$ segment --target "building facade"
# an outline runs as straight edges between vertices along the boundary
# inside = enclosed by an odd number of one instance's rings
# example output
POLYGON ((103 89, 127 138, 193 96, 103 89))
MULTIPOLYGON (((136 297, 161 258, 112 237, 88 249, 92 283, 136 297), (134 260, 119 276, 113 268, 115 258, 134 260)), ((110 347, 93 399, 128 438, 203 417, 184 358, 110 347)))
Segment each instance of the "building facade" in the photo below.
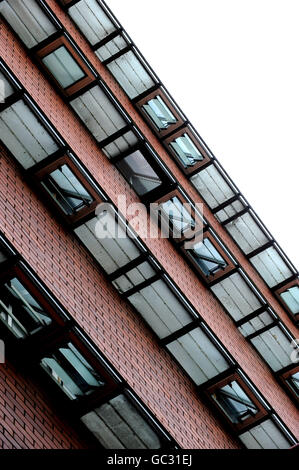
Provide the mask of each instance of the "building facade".
POLYGON ((3 356, 0 366, 0 448, 32 448, 187 449, 290 448, 298 441, 298 347, 299 289, 298 272, 214 156, 105 3, 100 0, 1 0, 0 125, 1 139, 0 180, 0 336, 3 356), (162 237, 163 221, 168 221, 169 237, 162 237), (139 210, 138 227, 132 217, 139 210), (150 224, 155 236, 146 236, 150 224))

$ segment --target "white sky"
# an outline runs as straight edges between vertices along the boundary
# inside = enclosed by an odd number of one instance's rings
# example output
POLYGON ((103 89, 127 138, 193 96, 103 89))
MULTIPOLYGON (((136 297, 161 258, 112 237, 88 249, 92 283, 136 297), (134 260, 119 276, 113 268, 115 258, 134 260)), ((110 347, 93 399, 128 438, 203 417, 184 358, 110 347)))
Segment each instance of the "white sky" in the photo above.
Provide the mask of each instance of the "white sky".
POLYGON ((220 162, 297 268, 299 264, 298 235, 298 184, 299 150, 298 127, 299 97, 299 63, 298 56, 299 34, 298 22, 299 0, 184 0, 106 0, 108 5, 136 44, 174 98, 220 162))

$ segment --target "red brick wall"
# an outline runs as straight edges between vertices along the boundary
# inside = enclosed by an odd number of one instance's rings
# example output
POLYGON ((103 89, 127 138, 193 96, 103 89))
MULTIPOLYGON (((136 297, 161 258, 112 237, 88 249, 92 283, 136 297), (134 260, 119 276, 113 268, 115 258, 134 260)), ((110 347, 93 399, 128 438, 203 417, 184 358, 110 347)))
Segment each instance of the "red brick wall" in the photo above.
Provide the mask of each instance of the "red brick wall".
MULTIPOLYGON (((1 174, 0 191, 6 195, 1 197, 0 228, 47 285, 111 361, 146 404, 183 447, 200 448, 238 447, 237 443, 222 431, 217 421, 196 396, 194 387, 181 370, 164 351, 158 348, 156 340, 139 319, 99 272, 85 249, 61 227, 22 180, 21 176, 10 159, 3 156, 1 160, 1 174)), ((289 427, 295 433, 297 424, 295 407, 276 382, 265 364, 237 330, 220 305, 174 249, 168 240, 146 240, 147 245, 236 359, 289 427)), ((6 27, 2 25, 1 53, 16 75, 111 198, 115 203, 118 193, 126 193, 129 202, 138 201, 136 194, 132 191, 119 173, 98 149, 95 143, 68 106, 64 104, 53 88, 27 56, 25 50, 6 27)), ((54 1, 48 1, 49 5, 54 9, 80 46, 113 90, 144 133, 193 199, 200 202, 199 197, 189 182, 185 179, 152 133, 143 122, 113 79, 100 63, 54 1)), ((206 209, 205 216, 212 221, 219 234, 274 305, 268 290, 229 237, 206 209)), ((282 313, 283 320, 294 330, 293 326, 286 315, 282 313)), ((281 311, 276 302, 274 307, 281 311)))
POLYGON ((30 378, 26 377, 10 364, 0 364, 0 449, 80 449, 88 448, 89 443, 65 422, 60 419, 55 410, 49 403, 49 401, 45 394, 30 378))

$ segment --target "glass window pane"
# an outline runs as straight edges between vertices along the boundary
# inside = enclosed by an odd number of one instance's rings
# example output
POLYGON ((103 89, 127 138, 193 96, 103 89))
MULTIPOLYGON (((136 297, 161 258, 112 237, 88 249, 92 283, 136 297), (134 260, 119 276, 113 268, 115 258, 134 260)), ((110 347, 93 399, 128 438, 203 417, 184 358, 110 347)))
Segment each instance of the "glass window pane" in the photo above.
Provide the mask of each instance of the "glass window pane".
POLYGON ((85 359, 75 346, 70 342, 65 347, 61 347, 50 356, 42 358, 41 365, 42 367, 73 401, 81 396, 88 395, 98 388, 105 385, 98 373, 93 368, 85 359))
POLYGON ((184 166, 186 168, 194 166, 198 161, 202 161, 204 157, 202 155, 188 135, 189 134, 185 133, 183 135, 175 139, 174 141, 170 142, 170 145, 173 149, 181 162, 184 166))
MULTIPOLYGON (((173 225, 174 231, 178 231, 178 236, 182 233, 189 229, 194 228, 195 224, 194 218, 193 218, 188 210, 180 200, 178 197, 174 196, 174 197, 163 203, 159 204, 159 207, 164 220, 166 220, 168 226, 173 225)), ((190 204, 186 203, 186 204, 190 210, 190 204)))
POLYGON ((128 299, 145 320, 161 339, 168 336, 193 320, 193 318, 167 285, 163 280, 159 280, 144 288, 138 292, 130 296, 128 299))
POLYGON ((89 194, 68 166, 64 164, 45 177, 41 184, 65 213, 69 215, 79 211, 83 208, 91 204, 93 200, 92 196, 89 194))
POLYGON ((39 43, 44 40, 56 31, 56 28, 38 4, 36 0, 6 0, 0 3, 0 11, 16 33, 29 49, 39 43))
POLYGON ((288 265, 276 249, 275 247, 271 247, 252 257, 250 260, 253 265, 269 287, 273 287, 289 278, 292 274, 292 272, 288 265))
POLYGON ((12 154, 25 169, 28 169, 51 154, 58 150, 58 146, 52 136, 40 122, 35 115, 22 99, 0 113, 0 131, 2 140, 12 154))
POLYGON ((216 376, 227 369, 229 365, 224 357, 204 332, 199 328, 197 328, 188 333, 167 345, 167 349, 172 353, 177 360, 197 385, 199 385, 216 376))
POLYGON ((116 165, 120 171, 124 174, 124 176, 137 193, 139 195, 143 195, 154 189, 158 187, 162 184, 162 181, 139 150, 137 150, 128 156, 124 158, 120 161, 116 163, 116 165))
POLYGON ((232 381, 226 385, 216 390, 212 395, 212 397, 219 406, 233 423, 241 423, 252 416, 254 416, 258 411, 257 407, 253 403, 236 381, 232 381))
POLYGON ((299 372, 295 372, 297 373, 291 375, 287 380, 287 382, 298 397, 299 397, 299 372))
POLYGON ((46 56, 42 58, 42 61, 53 75, 62 87, 62 88, 66 88, 85 77, 85 74, 69 52, 65 46, 61 46, 46 56))
POLYGON ((113 280, 113 285, 122 293, 127 291, 140 284, 146 280, 154 276, 156 273, 148 262, 144 262, 135 268, 132 269, 125 274, 121 276, 114 281, 113 280))
POLYGON ((202 271, 206 276, 212 275, 220 270, 226 268, 227 264, 222 257, 215 248, 208 238, 206 238, 202 241, 195 245, 193 249, 188 250, 192 257, 196 262, 202 271))
POLYGON ((255 347, 259 352, 263 358, 275 372, 287 366, 292 362, 291 358, 291 354, 293 350, 290 340, 284 333, 279 326, 276 326, 255 337, 250 340, 255 347))
POLYGON ((240 435, 240 439, 244 444, 246 448, 251 449, 288 449, 291 445, 284 435, 274 423, 269 419, 258 425, 252 428, 248 431, 240 435))
POLYGON ((21 338, 28 336, 36 332, 42 327, 51 324, 51 318, 46 314, 41 306, 17 278, 13 278, 2 286, 0 288, 0 320, 13 332, 16 337, 21 338))
POLYGON ((83 416, 81 419, 86 426, 96 437, 100 442, 104 448, 111 449, 158 449, 162 447, 158 436, 148 424, 140 413, 126 397, 125 395, 119 395, 113 399, 83 416))
POLYGON ((299 286, 293 286, 280 294, 281 297, 293 314, 298 314, 299 312, 299 286))
POLYGON ((158 96, 146 102, 148 103, 144 105, 143 104, 143 108, 158 129, 158 130, 162 130, 166 129, 171 125, 177 122, 177 120, 170 110, 166 105, 160 96, 158 96))

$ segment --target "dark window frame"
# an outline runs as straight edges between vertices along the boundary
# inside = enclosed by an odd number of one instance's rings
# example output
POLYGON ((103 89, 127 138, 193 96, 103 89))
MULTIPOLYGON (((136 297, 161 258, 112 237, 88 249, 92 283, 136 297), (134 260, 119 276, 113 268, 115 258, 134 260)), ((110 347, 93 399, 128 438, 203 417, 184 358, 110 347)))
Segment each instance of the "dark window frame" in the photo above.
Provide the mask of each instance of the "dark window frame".
POLYGON ((39 48, 36 52, 36 57, 40 65, 46 73, 48 75, 49 75, 56 85, 66 97, 70 97, 75 94, 79 92, 96 81, 96 78, 90 69, 84 61, 80 56, 66 36, 62 35, 61 36, 43 47, 39 48), (53 74, 43 62, 42 59, 48 55, 54 52, 61 47, 65 47, 68 52, 74 60, 84 73, 84 77, 70 85, 65 88, 63 88, 53 74))
POLYGON ((299 289, 299 279, 297 278, 293 280, 280 287, 280 288, 274 291, 274 293, 277 299, 287 312, 289 316, 295 324, 299 324, 299 312, 295 314, 294 314, 283 299, 280 294, 288 290, 289 288, 297 286, 298 286, 299 289))
POLYGON ((165 138, 164 143, 167 147, 167 149, 183 172, 188 176, 210 164, 212 159, 188 126, 187 126, 177 131, 172 135, 165 138), (183 137, 186 133, 194 145, 203 157, 203 160, 197 162, 193 165, 189 167, 185 167, 177 154, 171 145, 171 144, 176 138, 183 137))
POLYGON ((244 381, 237 372, 232 374, 205 389, 204 392, 208 399, 210 403, 213 403, 217 408, 219 412, 229 425, 237 432, 244 431, 245 428, 248 429, 258 421, 268 415, 268 412, 250 388, 244 381), (237 383, 253 404, 258 410, 255 415, 245 419, 242 423, 233 423, 230 419, 217 403, 212 397, 212 394, 217 390, 234 381, 237 383))
POLYGON ((293 399, 294 399, 299 402, 299 390, 297 393, 289 383, 288 380, 292 375, 296 374, 294 373, 299 373, 299 363, 297 366, 295 365, 290 369, 286 371, 279 375, 280 380, 282 381, 284 385, 287 389, 292 395, 293 399))
POLYGON ((95 210, 98 204, 104 201, 99 194, 86 179, 69 154, 65 151, 64 155, 50 162, 46 160, 43 164, 41 169, 39 164, 37 169, 32 166, 31 173, 33 178, 38 186, 39 189, 53 208, 58 210, 62 218, 70 225, 72 225, 92 214, 95 210), (55 200, 41 184, 43 179, 52 172, 63 165, 67 165, 81 184, 93 199, 91 203, 86 205, 81 209, 69 215, 66 214, 55 200))
POLYGON ((159 137, 164 137, 175 130, 182 126, 184 122, 183 119, 173 105, 170 100, 166 95, 160 87, 156 90, 151 92, 144 97, 138 101, 136 101, 136 105, 142 115, 146 121, 159 137), (156 126, 152 120, 143 108, 143 105, 147 104, 151 100, 159 96, 176 119, 176 123, 171 124, 165 129, 159 130, 156 126))

